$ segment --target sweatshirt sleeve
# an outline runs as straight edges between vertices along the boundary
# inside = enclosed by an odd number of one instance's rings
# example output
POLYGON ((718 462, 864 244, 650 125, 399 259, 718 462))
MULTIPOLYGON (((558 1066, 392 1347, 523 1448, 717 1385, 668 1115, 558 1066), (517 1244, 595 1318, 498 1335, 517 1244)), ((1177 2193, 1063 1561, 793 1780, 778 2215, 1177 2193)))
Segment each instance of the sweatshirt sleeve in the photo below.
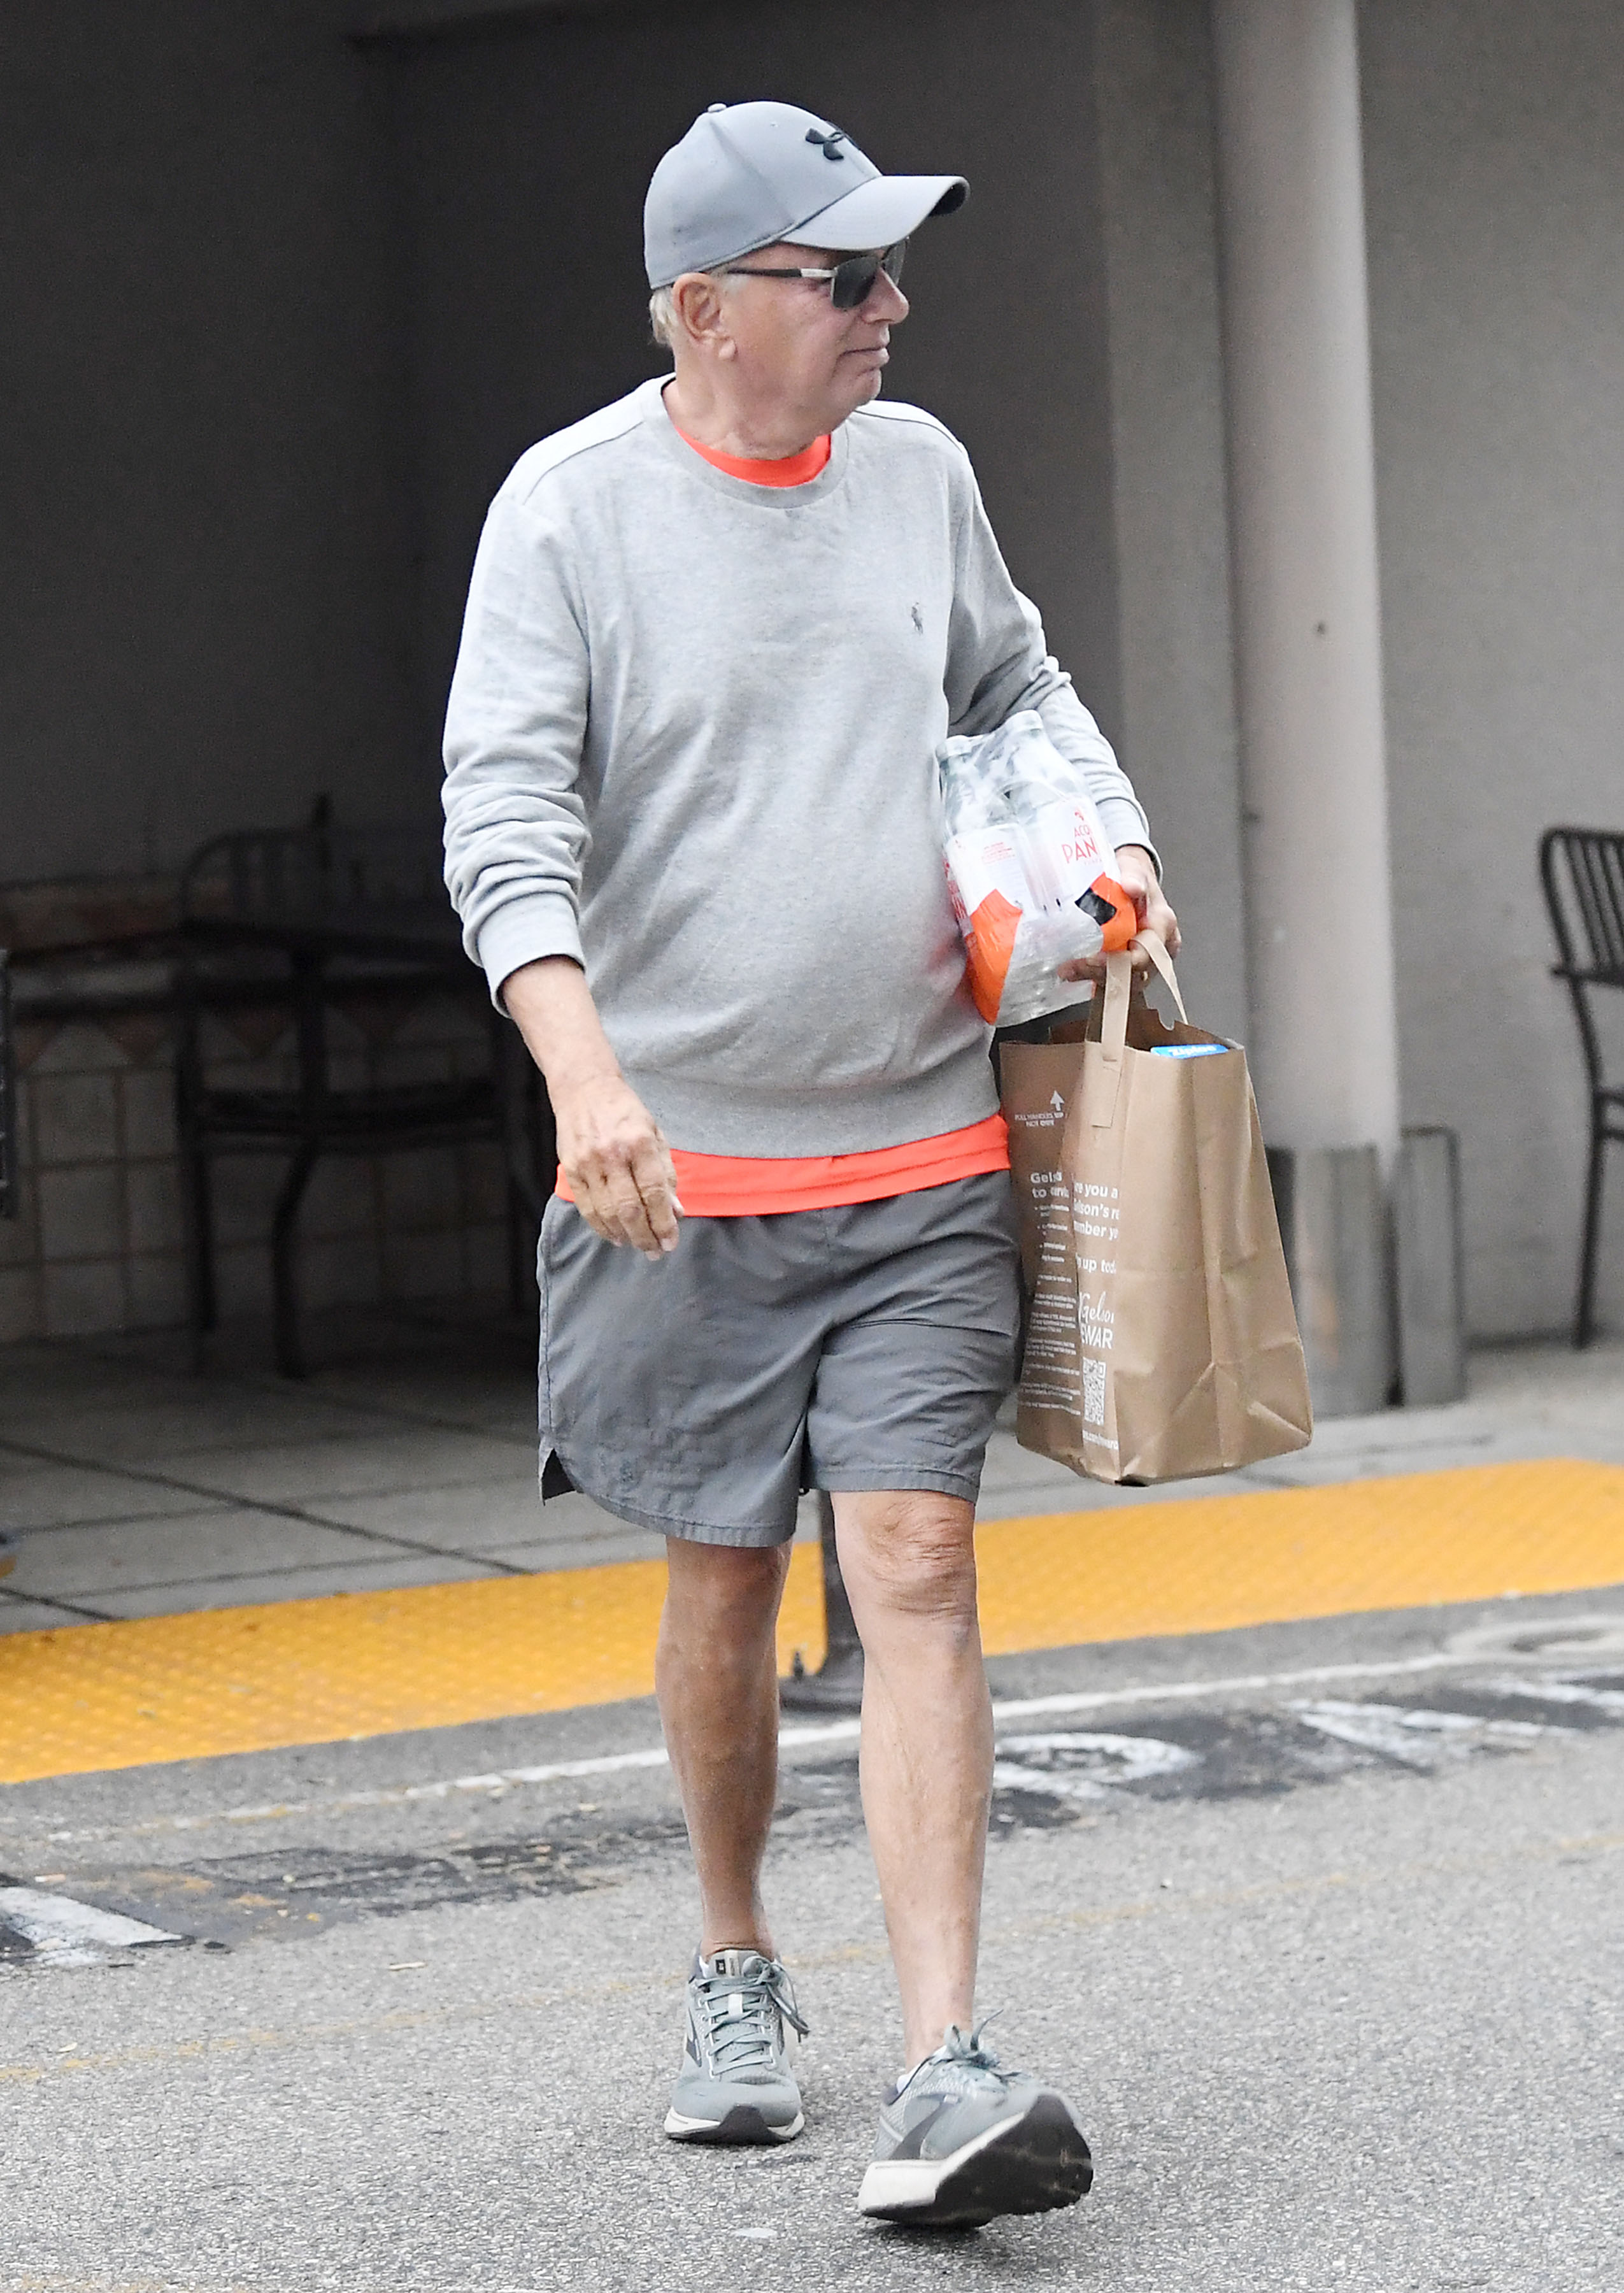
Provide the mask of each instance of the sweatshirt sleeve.
POLYGON ((952 734, 981 735, 992 732, 1020 710, 1037 710, 1054 747, 1083 770, 1102 824, 1114 845, 1139 844, 1150 850, 1160 871, 1144 812, 1107 741, 1048 649, 1038 609, 1015 587, 1002 557, 966 458, 963 463, 955 555, 955 593, 948 649, 947 691, 952 734))
POLYGON ((587 832, 578 780, 588 710, 589 661, 581 614, 573 596, 565 538, 545 515, 505 490, 492 504, 477 553, 448 710, 444 746, 445 878, 470 957, 483 967, 497 1001, 504 980, 525 963, 555 954, 583 961, 576 912, 587 832))

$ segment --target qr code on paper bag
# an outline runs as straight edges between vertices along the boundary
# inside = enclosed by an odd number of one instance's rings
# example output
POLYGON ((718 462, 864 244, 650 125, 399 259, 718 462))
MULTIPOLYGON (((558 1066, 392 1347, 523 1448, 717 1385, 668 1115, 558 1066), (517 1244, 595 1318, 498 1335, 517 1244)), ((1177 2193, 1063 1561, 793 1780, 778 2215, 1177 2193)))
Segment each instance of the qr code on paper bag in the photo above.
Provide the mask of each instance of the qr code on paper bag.
POLYGON ((1081 1362, 1082 1389, 1082 1413, 1084 1423, 1103 1428, 1105 1424, 1106 1365, 1105 1362, 1084 1357, 1081 1362))

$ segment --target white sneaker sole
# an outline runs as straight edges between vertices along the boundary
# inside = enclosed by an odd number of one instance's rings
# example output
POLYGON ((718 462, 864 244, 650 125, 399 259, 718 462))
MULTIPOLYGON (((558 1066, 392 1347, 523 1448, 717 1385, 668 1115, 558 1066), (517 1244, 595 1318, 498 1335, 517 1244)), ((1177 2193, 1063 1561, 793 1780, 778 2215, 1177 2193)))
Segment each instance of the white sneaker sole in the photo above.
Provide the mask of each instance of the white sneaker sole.
POLYGON ((664 2132, 672 2138, 689 2142, 741 2146, 787 2142, 799 2134, 804 2127, 804 2113, 798 2111, 793 2121, 786 2125, 771 2125, 758 2110, 737 2105, 720 2120, 685 2116, 672 2107, 664 2121, 664 2132))
POLYGON ((859 2211, 867 2216, 923 2226, 975 2227, 1002 2215, 1035 2213, 1075 2204, 1088 2191, 1093 2176, 1089 2150, 1067 2105, 1058 2094, 1040 2094, 1021 2118, 996 2124, 943 2159, 875 2160, 867 2170, 859 2195, 859 2211))

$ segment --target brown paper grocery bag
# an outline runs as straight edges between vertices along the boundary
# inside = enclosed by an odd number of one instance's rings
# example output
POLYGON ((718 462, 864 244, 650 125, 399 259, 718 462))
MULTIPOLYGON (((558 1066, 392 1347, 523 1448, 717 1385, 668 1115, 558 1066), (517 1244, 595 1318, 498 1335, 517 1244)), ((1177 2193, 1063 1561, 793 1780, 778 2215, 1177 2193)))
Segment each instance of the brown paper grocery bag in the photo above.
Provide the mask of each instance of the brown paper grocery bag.
MULTIPOLYGON (((1235 1045, 1194 1059, 1156 1056, 1156 1046, 1223 1042, 1186 1023, 1166 1026, 1131 984, 1128 958, 1113 954, 1084 1040, 1003 1046, 1000 1074, 1022 1228, 1029 1318, 1016 1429, 1022 1445, 1102 1481, 1147 1483, 1225 1471, 1305 1446, 1313 1431, 1306 1375, 1245 1056, 1235 1045)), ((1165 949, 1147 933, 1144 944, 1184 1008, 1165 949)))

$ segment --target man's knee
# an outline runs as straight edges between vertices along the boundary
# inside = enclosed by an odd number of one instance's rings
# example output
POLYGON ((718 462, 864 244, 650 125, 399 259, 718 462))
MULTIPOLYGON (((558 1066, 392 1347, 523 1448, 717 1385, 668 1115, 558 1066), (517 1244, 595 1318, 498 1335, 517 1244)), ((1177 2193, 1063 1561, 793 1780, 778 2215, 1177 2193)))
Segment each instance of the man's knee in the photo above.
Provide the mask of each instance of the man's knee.
POLYGON ((967 1502, 929 1490, 854 1494, 835 1498, 842 1567, 851 1589, 888 1608, 917 1614, 974 1617, 976 1600, 973 1508, 967 1502))
POLYGON ((791 1548, 788 1544, 763 1548, 726 1546, 668 1537, 668 1607, 684 1620, 717 1633, 720 1646, 726 1647, 729 1634, 745 1636, 771 1624, 776 1616, 787 1575, 791 1548))

